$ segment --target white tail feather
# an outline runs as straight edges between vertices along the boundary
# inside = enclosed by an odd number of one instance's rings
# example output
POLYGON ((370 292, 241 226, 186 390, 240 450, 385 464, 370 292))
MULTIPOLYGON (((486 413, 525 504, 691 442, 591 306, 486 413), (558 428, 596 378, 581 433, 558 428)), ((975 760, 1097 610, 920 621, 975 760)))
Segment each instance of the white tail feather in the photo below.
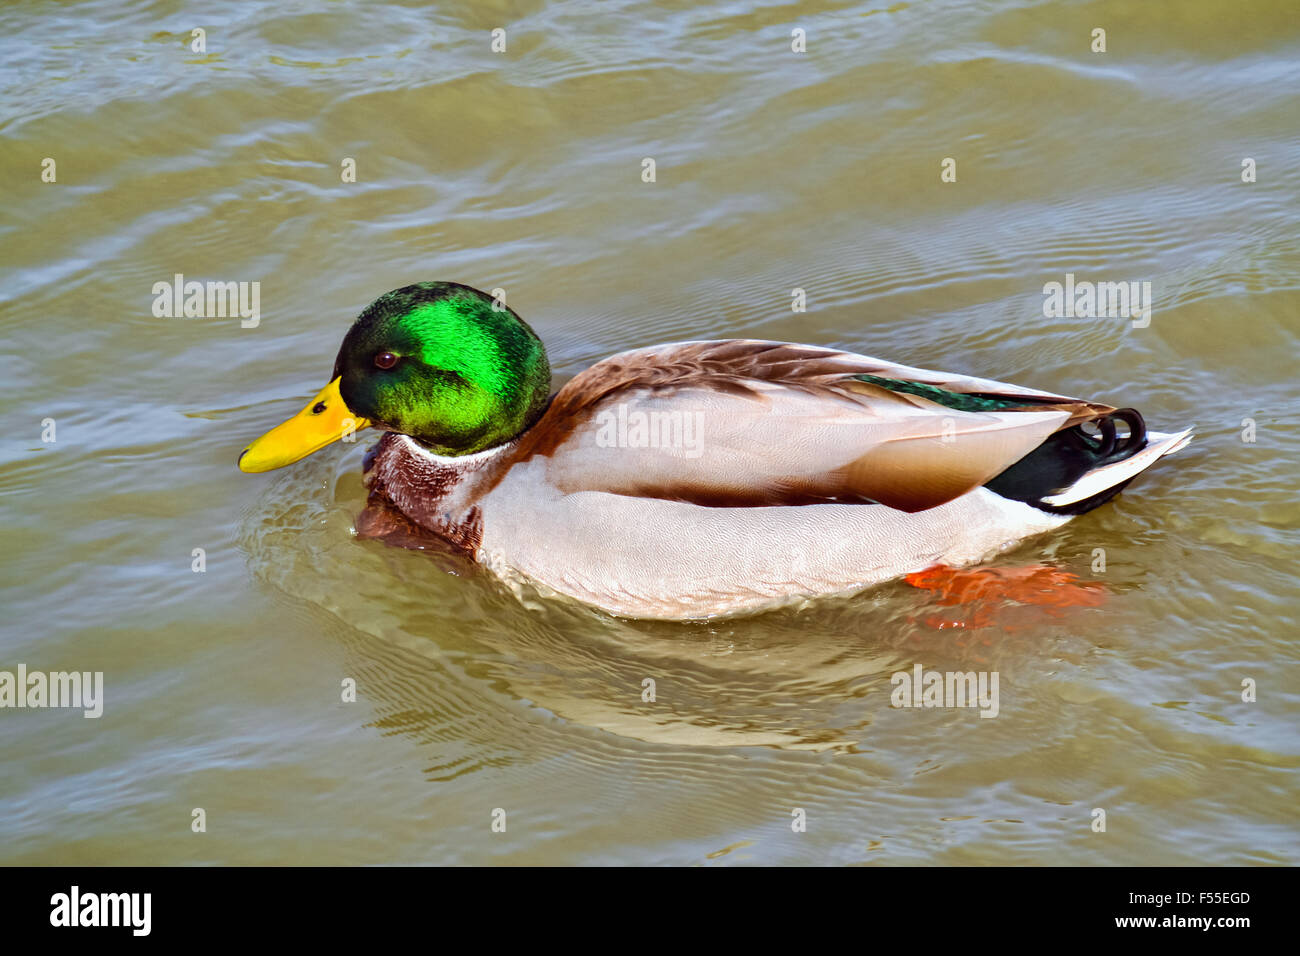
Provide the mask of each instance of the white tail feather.
POLYGON ((1066 490, 1055 495, 1042 499, 1044 503, 1056 507, 1066 506, 1092 497, 1140 473, 1160 458, 1184 447, 1191 439, 1192 427, 1177 433, 1168 434, 1151 431, 1147 433, 1148 445, 1129 458, 1103 466, 1087 473, 1066 490))

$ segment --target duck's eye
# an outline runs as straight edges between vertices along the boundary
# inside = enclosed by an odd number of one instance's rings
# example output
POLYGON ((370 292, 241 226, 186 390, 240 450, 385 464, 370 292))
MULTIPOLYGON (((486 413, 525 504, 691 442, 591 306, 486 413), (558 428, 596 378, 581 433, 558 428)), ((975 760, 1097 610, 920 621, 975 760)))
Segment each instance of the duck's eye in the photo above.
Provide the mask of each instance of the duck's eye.
POLYGON ((313 406, 312 410, 312 414, 320 414, 324 412, 326 408, 326 404, 323 402, 318 402, 313 406))
POLYGON ((381 369, 390 369, 397 363, 398 357, 394 354, 390 352, 383 352, 376 355, 374 359, 375 365, 381 369))

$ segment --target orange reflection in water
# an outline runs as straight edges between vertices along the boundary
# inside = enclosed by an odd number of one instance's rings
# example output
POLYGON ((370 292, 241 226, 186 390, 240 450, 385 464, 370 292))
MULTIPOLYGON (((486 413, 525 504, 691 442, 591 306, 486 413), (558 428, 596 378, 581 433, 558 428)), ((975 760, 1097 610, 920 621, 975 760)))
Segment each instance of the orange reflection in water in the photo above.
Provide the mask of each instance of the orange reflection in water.
POLYGON ((1008 630, 1027 629, 1031 624, 1012 626, 998 618, 998 611, 1016 605, 1038 605, 1047 616, 1062 617, 1070 607, 1099 607, 1107 601, 1108 592, 1101 582, 1081 581, 1076 574, 1045 565, 1010 568, 991 567, 971 569, 962 569, 937 565, 906 575, 904 580, 912 586, 934 592, 938 604, 947 607, 963 607, 963 611, 929 615, 922 619, 924 624, 935 629, 975 629, 996 625, 1008 630))

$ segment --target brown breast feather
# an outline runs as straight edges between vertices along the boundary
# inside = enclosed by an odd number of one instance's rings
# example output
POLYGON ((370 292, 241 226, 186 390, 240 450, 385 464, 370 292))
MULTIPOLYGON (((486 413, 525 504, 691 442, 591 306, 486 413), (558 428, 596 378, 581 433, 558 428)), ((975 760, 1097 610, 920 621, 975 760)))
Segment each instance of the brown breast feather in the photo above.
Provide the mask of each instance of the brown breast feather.
POLYGON ((454 491, 473 474, 472 470, 418 457, 405 448, 396 434, 386 432, 366 459, 366 477, 369 493, 366 510, 358 517, 356 525, 358 536, 385 539, 388 543, 407 548, 427 548, 441 542, 462 553, 473 555, 482 539, 482 514, 478 506, 448 505, 454 491))

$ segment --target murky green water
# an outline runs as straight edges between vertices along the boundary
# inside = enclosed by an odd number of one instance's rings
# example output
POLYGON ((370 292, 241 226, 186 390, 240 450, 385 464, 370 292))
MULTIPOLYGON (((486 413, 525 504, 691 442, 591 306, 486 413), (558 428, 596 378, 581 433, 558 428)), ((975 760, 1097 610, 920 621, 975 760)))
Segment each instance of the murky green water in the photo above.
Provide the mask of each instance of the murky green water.
POLYGON ((0 309, 4 324, 2 669, 104 671, 104 714, 0 709, 0 862, 11 863, 1297 863, 1297 436, 1300 305, 1300 23, 1291 0, 1095 3, 532 3, 19 3, 0 10, 0 309), (1157 430, 1197 424, 1198 438, 1106 507, 998 559, 1004 569, 1046 564, 1105 586, 1103 605, 1062 608, 986 602, 972 628, 928 591, 893 583, 855 599, 709 625, 642 624, 554 602, 521 603, 489 577, 459 563, 354 540, 348 530, 363 500, 358 446, 333 448, 285 472, 254 479, 235 471, 238 449, 320 388, 351 318, 380 292, 426 278, 498 288, 543 337, 561 377, 618 350, 678 339, 744 336, 811 342, 1139 407, 1157 430), (890 674, 914 666, 999 672, 1001 711, 890 709, 890 674), (1072 272, 1079 280, 1152 282, 1151 325, 1116 318, 1044 318, 1042 287, 1072 272), (155 318, 152 286, 179 273, 191 279, 260 282, 260 320, 155 318), (792 288, 807 290, 807 312, 791 312, 792 288), (206 53, 190 51, 192 28, 206 29, 206 53), (793 28, 807 30, 807 53, 791 52, 793 28))

